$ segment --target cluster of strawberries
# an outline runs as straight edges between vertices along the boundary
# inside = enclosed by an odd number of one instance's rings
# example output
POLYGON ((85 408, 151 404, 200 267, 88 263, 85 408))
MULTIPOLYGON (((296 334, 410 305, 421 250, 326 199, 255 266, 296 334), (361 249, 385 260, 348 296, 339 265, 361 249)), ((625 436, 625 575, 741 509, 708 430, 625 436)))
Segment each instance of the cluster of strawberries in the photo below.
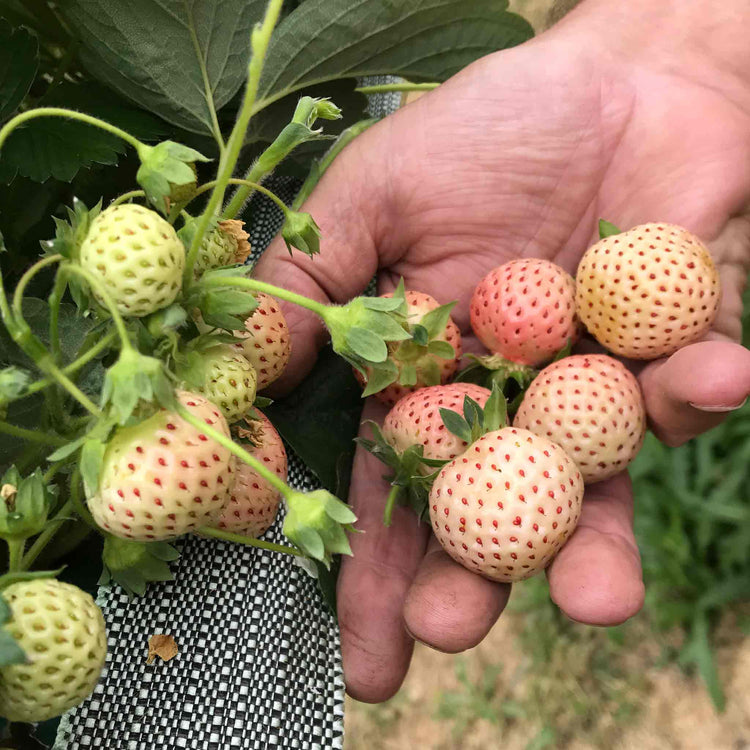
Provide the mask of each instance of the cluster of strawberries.
MULTIPOLYGON (((453 382, 461 355, 460 335, 451 320, 441 336, 455 347, 454 357, 440 361, 440 382, 416 381, 404 396, 397 383, 377 394, 385 403, 395 404, 372 439, 361 442, 394 470, 392 496, 406 495, 419 513, 429 516, 434 533, 447 552, 466 568, 496 581, 520 581, 544 569, 572 534, 580 516, 584 485, 606 479, 625 469, 640 450, 648 423, 639 382, 622 361, 604 353, 569 355, 570 347, 586 329, 602 348, 624 359, 648 360, 669 355, 706 334, 716 316, 720 298, 719 278, 707 248, 693 235, 679 226, 650 223, 604 237, 585 252, 574 279, 551 261, 530 258, 511 261, 491 271, 478 283, 471 301, 471 325, 479 341, 492 353, 463 371, 483 383, 453 382), (512 426, 504 426, 505 404, 486 385, 507 383, 509 376, 520 391, 512 426)), ((412 292, 406 295, 418 326, 424 308, 436 307, 438 302, 412 292)))

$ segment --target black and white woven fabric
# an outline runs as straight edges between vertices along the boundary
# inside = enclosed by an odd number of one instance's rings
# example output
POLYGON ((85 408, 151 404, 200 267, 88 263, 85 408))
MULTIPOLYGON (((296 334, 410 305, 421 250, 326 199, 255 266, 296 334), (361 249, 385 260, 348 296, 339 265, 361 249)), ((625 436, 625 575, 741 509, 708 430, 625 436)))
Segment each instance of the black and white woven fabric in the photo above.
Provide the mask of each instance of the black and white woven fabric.
MULTIPOLYGON (((100 589, 98 598, 108 629, 107 669, 90 699, 62 718, 54 750, 102 749, 107 750, 219 750, 281 748, 285 750, 323 750, 343 748, 344 686, 337 624, 309 573, 292 557, 218 541, 189 537, 177 543, 182 555, 173 567, 174 581, 151 585, 145 597, 132 600, 117 586, 100 589), (172 661, 146 664, 148 637, 162 633, 174 636, 180 652, 172 661)), ((256 253, 261 252, 281 227, 281 212, 264 198, 252 199, 251 243, 256 253)), ((310 490, 320 485, 289 448, 289 484, 298 489, 310 490)), ((371 114, 381 117, 399 106, 400 94, 372 98, 371 114)), ((279 179, 272 185, 283 200, 290 200, 300 183, 279 179)), ((283 510, 264 538, 282 544, 283 510)), ((367 80, 370 84, 394 79, 367 80)))

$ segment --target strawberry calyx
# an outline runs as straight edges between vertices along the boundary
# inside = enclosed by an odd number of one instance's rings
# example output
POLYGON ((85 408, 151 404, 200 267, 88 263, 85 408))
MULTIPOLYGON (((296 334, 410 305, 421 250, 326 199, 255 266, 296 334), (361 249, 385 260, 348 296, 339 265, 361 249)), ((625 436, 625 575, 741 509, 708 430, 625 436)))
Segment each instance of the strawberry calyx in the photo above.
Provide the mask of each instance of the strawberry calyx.
POLYGON ((23 477, 15 466, 11 466, 0 480, 0 539, 25 539, 40 533, 46 524, 49 511, 56 499, 56 487, 45 482, 42 471, 38 469, 28 476, 23 477))
POLYGON ((414 444, 401 453, 386 441, 378 424, 372 421, 363 423, 370 428, 373 438, 369 439, 361 437, 356 438, 356 442, 394 471, 383 478, 390 483, 392 489, 385 506, 383 519, 384 525, 390 526, 393 510, 396 504, 410 506, 422 521, 428 517, 428 498, 431 487, 440 467, 446 464, 448 460, 429 459, 424 456, 424 445, 414 444), (425 475, 421 470, 425 466, 435 470, 425 475))
POLYGON ((103 586, 113 581, 119 584, 131 598, 144 595, 148 582, 161 582, 173 580, 173 576, 168 563, 178 559, 179 553, 173 546, 164 541, 140 542, 127 540, 106 534, 102 557, 104 568, 98 583, 103 586))
POLYGON ((347 505, 326 490, 320 489, 307 493, 291 490, 285 496, 288 510, 283 527, 283 532, 287 538, 309 557, 319 561, 329 569, 333 554, 352 554, 347 534, 355 531, 353 525, 358 518, 347 505))
POLYGON ((312 258, 320 252, 320 246, 321 230, 310 213, 287 210, 285 214, 285 219, 282 229, 282 237, 291 256, 294 247, 312 258))
POLYGON ((520 364, 507 359, 498 354, 482 355, 468 354, 467 358, 471 361, 455 378, 456 382, 469 382, 491 389, 496 386, 504 393, 508 401, 508 411, 513 414, 520 404, 524 393, 540 371, 529 365, 520 364))
POLYGON ((508 405, 501 389, 497 384, 493 384, 492 393, 483 407, 467 395, 464 397, 463 414, 444 408, 440 408, 440 415, 447 430, 470 445, 486 433, 496 431, 508 425, 508 405))

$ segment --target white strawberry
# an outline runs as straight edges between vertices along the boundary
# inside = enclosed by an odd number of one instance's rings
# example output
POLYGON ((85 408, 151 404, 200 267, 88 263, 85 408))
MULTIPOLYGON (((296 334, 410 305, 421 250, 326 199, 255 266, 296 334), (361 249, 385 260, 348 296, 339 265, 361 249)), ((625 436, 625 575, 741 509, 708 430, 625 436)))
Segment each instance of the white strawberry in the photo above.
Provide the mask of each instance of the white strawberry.
POLYGON ((523 580, 544 569, 575 530, 579 518, 583 493, 583 481, 575 464, 562 448, 551 441, 520 428, 508 427, 485 434, 441 470, 433 485, 429 499, 430 520, 435 535, 449 555, 469 570, 495 581, 511 582, 523 580))
MULTIPOLYGON (((88 506, 97 524, 107 531, 122 538, 142 541, 170 539, 211 523, 221 512, 226 504, 233 477, 235 459, 230 451, 209 438, 177 415, 163 410, 136 425, 118 429, 107 446, 100 473, 98 487, 87 489, 88 506)), ((177 394, 179 402, 195 416, 224 435, 230 437, 228 425, 219 408, 200 395, 184 391, 177 394)))
POLYGON ((638 453, 645 437, 646 417, 644 401, 636 378, 621 362, 605 355, 575 355, 551 364, 540 373, 526 392, 514 420, 514 425, 548 438, 561 446, 576 462, 586 483, 601 481, 625 469, 638 453))

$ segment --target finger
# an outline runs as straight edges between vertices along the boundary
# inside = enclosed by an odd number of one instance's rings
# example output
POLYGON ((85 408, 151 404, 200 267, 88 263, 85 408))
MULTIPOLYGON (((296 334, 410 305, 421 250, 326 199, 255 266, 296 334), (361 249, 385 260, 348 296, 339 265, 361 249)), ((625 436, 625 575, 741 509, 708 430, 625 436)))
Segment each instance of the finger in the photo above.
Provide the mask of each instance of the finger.
POLYGON ((456 653, 476 646, 483 640, 506 606, 510 593, 511 585, 492 582, 465 569, 451 558, 442 548, 436 538, 432 536, 428 545, 428 550, 408 593, 404 609, 404 619, 408 630, 415 639, 438 650, 450 653, 456 653))
POLYGON ((684 347, 667 359, 651 363, 641 372, 640 379, 651 427, 660 439, 668 445, 679 445, 720 423, 728 413, 741 407, 750 393, 750 351, 740 345, 727 341, 706 341, 684 347))
MULTIPOLYGON (((347 690, 352 697, 365 702, 380 702, 388 699, 398 690, 407 672, 413 648, 413 640, 406 631, 403 620, 404 601, 423 556, 429 529, 419 522, 411 509, 395 508, 391 527, 385 528, 382 520, 383 510, 389 486, 381 477, 384 467, 369 453, 360 448, 355 458, 350 499, 358 519, 356 528, 365 532, 351 537, 353 556, 343 559, 338 585, 338 615, 341 634, 343 664, 347 690)), ((365 408, 365 418, 378 418, 386 409, 370 404, 365 408)))
POLYGON ((586 489, 581 517, 575 532, 553 562, 548 572, 551 597, 564 613, 573 620, 588 624, 606 626, 620 624, 637 613, 642 607, 645 594, 639 554, 632 528, 633 502, 630 480, 625 472, 611 479, 592 485, 586 489))
MULTIPOLYGON (((254 271, 256 277, 324 303, 347 301, 364 290, 377 270, 378 258, 375 228, 385 217, 385 190, 382 176, 385 170, 371 163, 374 154, 382 154, 380 129, 376 125, 345 148, 332 165, 302 209, 313 216, 321 230, 321 253, 313 259, 296 250, 290 255, 280 236, 275 239, 256 264, 254 271)), ((281 306, 290 329, 292 352, 287 368, 272 390, 276 393, 285 392, 298 383, 313 366, 319 349, 328 338, 320 318, 301 307, 281 301, 281 306)))

